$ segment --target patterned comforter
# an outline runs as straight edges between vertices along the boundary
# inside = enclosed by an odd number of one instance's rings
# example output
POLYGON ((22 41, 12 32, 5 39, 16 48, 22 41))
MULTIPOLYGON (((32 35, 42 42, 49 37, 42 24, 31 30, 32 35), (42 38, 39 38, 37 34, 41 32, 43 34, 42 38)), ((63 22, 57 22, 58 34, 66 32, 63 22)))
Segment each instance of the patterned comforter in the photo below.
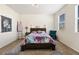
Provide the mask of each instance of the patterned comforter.
POLYGON ((34 32, 32 32, 32 33, 26 36, 26 43, 50 43, 55 44, 55 41, 49 36, 51 35, 46 34, 48 33, 42 32, 38 32, 40 33, 34 32))

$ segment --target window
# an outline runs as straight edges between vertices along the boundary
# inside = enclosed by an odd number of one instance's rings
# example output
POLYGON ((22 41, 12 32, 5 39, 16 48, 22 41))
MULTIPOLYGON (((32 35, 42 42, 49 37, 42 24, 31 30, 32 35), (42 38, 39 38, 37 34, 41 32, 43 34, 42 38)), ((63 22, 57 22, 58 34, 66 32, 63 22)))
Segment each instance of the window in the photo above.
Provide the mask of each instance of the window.
POLYGON ((75 8, 75 32, 79 32, 79 5, 76 5, 75 8))
POLYGON ((64 28, 65 18, 65 14, 63 14, 59 16, 58 19, 58 29, 63 29, 64 28))

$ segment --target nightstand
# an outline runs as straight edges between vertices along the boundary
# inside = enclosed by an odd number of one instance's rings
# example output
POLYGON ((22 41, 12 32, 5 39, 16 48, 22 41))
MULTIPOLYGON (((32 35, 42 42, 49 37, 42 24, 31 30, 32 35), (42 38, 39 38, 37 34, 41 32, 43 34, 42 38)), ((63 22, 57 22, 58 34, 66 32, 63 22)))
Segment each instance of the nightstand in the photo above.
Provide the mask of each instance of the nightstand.
POLYGON ((26 37, 29 33, 30 35, 30 32, 26 32, 25 35, 26 37))

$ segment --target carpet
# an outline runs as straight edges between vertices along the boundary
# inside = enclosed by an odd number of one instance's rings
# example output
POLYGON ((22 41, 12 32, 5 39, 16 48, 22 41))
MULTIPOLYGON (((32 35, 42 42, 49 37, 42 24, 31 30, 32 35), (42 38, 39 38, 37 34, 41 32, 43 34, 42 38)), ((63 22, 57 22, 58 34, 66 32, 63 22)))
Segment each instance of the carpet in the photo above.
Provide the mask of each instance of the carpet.
POLYGON ((59 51, 52 51, 54 52, 50 55, 62 55, 64 54, 59 51))

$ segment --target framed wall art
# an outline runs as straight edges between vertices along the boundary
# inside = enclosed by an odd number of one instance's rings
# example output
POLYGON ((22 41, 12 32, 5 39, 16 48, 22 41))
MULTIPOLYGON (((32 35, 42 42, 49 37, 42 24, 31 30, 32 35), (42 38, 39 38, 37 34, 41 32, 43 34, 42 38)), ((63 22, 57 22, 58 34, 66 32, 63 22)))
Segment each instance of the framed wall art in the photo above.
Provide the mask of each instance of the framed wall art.
POLYGON ((11 32, 12 30, 12 19, 8 17, 2 16, 1 17, 1 32, 11 32))

